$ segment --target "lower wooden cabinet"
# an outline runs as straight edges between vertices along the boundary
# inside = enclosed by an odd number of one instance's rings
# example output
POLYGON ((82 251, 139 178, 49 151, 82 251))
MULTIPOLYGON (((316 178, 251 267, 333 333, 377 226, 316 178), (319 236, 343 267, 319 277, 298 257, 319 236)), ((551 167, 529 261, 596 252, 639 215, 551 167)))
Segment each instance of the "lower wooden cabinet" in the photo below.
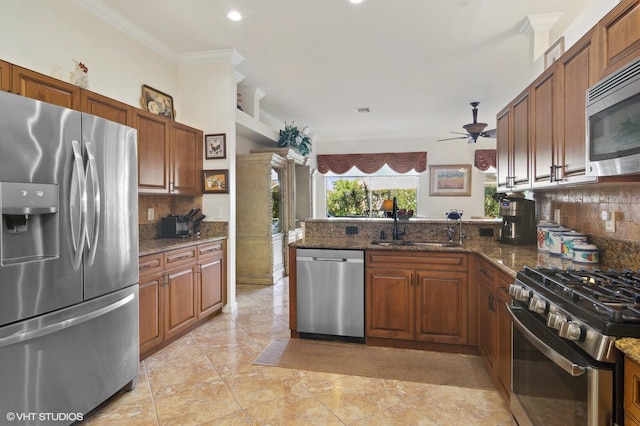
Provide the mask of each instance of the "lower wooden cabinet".
POLYGON ((225 260, 225 242, 216 242, 191 246, 141 257, 139 261, 140 275, 139 283, 140 305, 140 353, 142 359, 159 349, 165 344, 183 335, 198 324, 221 310, 225 302, 226 277, 224 264, 225 260))
POLYGON ((478 345, 479 351, 492 378, 496 387, 508 402, 511 385, 511 319, 506 305, 512 300, 508 293, 509 285, 513 282, 513 278, 502 272, 479 256, 476 255, 473 278, 478 287, 478 345))
POLYGON ((640 366, 631 359, 625 356, 624 367, 624 400, 625 422, 626 425, 640 425, 640 366))
POLYGON ((197 318, 202 319, 222 308, 226 300, 226 287, 223 283, 223 277, 225 277, 224 246, 223 242, 198 245, 198 293, 197 318))
POLYGON ((459 253, 445 253, 370 251, 367 255, 367 268, 365 285, 366 333, 367 337, 374 337, 448 344, 465 345, 469 343, 467 254, 459 253))

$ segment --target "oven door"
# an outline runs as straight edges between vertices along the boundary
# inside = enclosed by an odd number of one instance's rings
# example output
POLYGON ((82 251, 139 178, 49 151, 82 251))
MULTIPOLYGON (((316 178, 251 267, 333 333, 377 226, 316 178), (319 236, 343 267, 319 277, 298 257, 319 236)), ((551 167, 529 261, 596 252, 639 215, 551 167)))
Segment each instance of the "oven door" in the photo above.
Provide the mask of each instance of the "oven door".
POLYGON ((542 318, 524 308, 509 305, 508 308, 513 321, 512 365, 512 385, 510 401, 510 408, 519 426, 530 425, 558 426, 579 425, 611 425, 613 421, 612 416, 613 387, 613 367, 590 359, 586 354, 581 353, 569 342, 559 337, 555 331, 547 327, 542 318))

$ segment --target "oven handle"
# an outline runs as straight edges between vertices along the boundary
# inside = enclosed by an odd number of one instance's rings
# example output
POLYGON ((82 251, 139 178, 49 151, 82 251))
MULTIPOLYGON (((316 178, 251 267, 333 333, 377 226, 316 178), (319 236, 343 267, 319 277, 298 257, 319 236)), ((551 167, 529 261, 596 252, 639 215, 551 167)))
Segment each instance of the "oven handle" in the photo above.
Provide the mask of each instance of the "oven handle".
POLYGON ((572 362, 559 354, 527 329, 516 316, 513 311, 511 306, 507 303, 507 308, 515 326, 530 342, 548 358, 565 371, 573 376, 579 376, 584 374, 586 370, 585 368, 572 362))

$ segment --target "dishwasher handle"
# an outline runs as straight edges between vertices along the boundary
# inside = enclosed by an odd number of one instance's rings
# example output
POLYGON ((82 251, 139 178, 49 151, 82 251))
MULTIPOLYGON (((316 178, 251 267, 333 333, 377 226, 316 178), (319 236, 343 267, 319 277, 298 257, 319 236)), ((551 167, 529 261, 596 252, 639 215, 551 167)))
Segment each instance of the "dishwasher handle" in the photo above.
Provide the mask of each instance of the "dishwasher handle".
POLYGON ((364 259, 356 259, 340 258, 318 257, 297 257, 296 261, 309 262, 325 262, 348 263, 364 263, 364 259))

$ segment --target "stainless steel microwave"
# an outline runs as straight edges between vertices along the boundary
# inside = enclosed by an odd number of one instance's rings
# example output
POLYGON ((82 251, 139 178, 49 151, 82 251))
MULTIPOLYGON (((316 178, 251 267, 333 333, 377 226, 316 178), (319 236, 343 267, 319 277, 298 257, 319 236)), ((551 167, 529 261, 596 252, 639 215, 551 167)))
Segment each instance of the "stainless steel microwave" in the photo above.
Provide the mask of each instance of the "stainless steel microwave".
POLYGON ((633 174, 640 173, 640 57, 633 62, 589 88, 586 95, 586 174, 590 176, 603 176, 633 174))

